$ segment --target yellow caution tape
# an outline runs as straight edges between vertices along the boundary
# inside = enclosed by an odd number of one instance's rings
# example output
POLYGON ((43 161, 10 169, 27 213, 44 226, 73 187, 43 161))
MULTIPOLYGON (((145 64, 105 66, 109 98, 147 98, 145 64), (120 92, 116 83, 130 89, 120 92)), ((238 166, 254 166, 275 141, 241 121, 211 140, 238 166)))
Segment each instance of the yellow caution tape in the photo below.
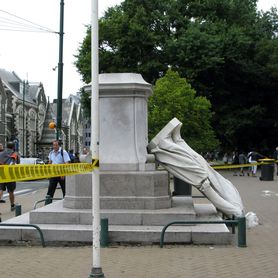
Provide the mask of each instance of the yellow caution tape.
POLYGON ((217 165, 213 166, 213 164, 211 167, 216 170, 227 169, 243 168, 250 167, 257 165, 267 164, 265 163, 250 163, 248 164, 239 164, 235 165, 231 164, 227 165, 217 165))
POLYGON ((28 164, 23 165, 17 164, 19 165, 0 165, 0 183, 29 180, 40 179, 45 179, 53 177, 65 176, 72 175, 80 174, 93 171, 93 169, 99 167, 99 159, 93 159, 92 164, 86 163, 59 164, 34 165, 26 165, 28 164))
MULTIPOLYGON (((53 177, 66 176, 80 174, 90 172, 95 168, 99 167, 99 159, 93 159, 91 164, 87 163, 56 164, 34 165, 33 164, 27 165, 28 164, 20 165, 0 165, 0 183, 29 180, 42 179, 47 179, 53 177)), ((270 164, 266 160, 265 162, 244 164, 232 165, 216 165, 211 167, 217 170, 228 169, 243 168, 257 165, 270 164)), ((270 161, 273 163, 274 161, 270 161)), ((274 162, 277 163, 278 161, 274 162)))
POLYGON ((211 166, 212 168, 218 170, 225 169, 229 169, 242 168, 251 167, 257 165, 269 165, 274 163, 278 163, 278 160, 266 158, 262 159, 260 159, 261 162, 253 163, 242 164, 238 164, 236 165, 232 164, 226 165, 228 164, 222 165, 217 165, 211 166))

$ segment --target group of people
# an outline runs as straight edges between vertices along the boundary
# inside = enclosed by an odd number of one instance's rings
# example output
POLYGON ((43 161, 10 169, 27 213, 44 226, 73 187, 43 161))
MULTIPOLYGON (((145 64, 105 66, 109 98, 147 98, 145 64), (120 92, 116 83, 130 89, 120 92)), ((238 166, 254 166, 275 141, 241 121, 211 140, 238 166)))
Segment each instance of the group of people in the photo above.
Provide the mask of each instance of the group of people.
MULTIPOLYGON (((73 151, 68 152, 62 148, 61 142, 58 140, 54 140, 52 143, 52 149, 48 156, 48 164, 63 164, 80 162, 79 157, 77 153, 73 154, 73 151)), ((8 142, 5 150, 2 143, 0 143, 0 165, 11 165, 20 163, 20 159, 18 154, 15 150, 15 146, 14 142, 8 142)), ((14 192, 16 188, 16 182, 8 182, 6 183, 0 183, 0 203, 6 203, 6 201, 3 197, 3 193, 7 190, 11 206, 11 211, 15 210, 15 197, 14 192)), ((66 191, 66 187, 65 176, 59 177, 53 177, 49 178, 49 183, 47 193, 49 197, 53 198, 58 184, 60 185, 62 191, 63 197, 65 197, 66 191)), ((86 154, 88 150, 84 147, 83 154, 86 154)))
MULTIPOLYGON (((246 155, 245 153, 241 152, 234 151, 232 157, 232 164, 236 165, 241 164, 250 164, 250 167, 241 167, 239 171, 240 176, 244 176, 246 172, 247 176, 251 176, 256 177, 257 167, 257 162, 261 159, 265 158, 267 157, 253 150, 246 155)), ((275 161, 276 167, 276 172, 278 177, 278 147, 276 147, 276 148, 272 156, 272 157, 275 161)), ((237 175, 238 173, 237 171, 234 171, 234 175, 237 175)))
POLYGON ((253 150, 254 151, 250 151, 247 155, 243 152, 234 151, 232 157, 232 163, 233 165, 244 164, 250 164, 250 166, 244 166, 240 168, 236 168, 235 167, 234 175, 238 175, 238 171, 237 170, 239 169, 239 175, 244 177, 245 173, 249 176, 256 177, 257 168, 257 164, 258 160, 263 158, 266 156, 264 156, 253 150))

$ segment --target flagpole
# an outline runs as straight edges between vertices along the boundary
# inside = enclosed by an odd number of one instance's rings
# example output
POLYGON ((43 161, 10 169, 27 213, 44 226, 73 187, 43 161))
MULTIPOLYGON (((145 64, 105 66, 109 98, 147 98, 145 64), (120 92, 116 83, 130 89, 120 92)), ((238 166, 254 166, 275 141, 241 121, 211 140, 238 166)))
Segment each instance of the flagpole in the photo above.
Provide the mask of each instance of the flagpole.
MULTIPOLYGON (((98 0, 92 0, 91 5, 91 146, 92 158, 99 160, 99 68, 98 45, 98 0)), ((100 197, 99 199, 100 188, 99 169, 95 168, 92 173, 92 228, 93 232, 92 247, 92 267, 91 272, 89 277, 105 277, 102 271, 101 265, 100 254, 100 197)))

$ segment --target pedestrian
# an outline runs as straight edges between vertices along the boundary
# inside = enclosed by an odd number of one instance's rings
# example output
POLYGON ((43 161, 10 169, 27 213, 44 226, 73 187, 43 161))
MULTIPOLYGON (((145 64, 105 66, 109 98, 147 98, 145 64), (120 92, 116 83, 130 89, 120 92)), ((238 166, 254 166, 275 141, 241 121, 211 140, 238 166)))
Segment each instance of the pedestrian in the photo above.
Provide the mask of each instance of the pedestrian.
POLYGON ((75 163, 80 163, 79 153, 77 152, 75 152, 74 164, 75 163))
MULTIPOLYGON (((239 163, 239 158, 238 151, 234 151, 232 155, 232 164, 234 165, 238 165, 239 163)), ((234 168, 234 174, 232 175, 237 176, 237 168, 234 168)))
MULTIPOLYGON (((3 196, 3 191, 0 187, 0 203, 5 203, 6 202, 3 198, 2 200, 3 196)), ((0 154, 4 151, 4 147, 2 143, 0 143, 0 154)))
POLYGON ((75 162, 75 155, 73 149, 71 149, 68 153, 69 156, 72 164, 73 163, 75 162))
POLYGON ((278 148, 277 146, 273 154, 273 158, 275 161, 276 167, 276 172, 278 177, 278 148))
POLYGON ((252 177, 256 177, 257 167, 257 163, 258 159, 263 158, 264 158, 264 156, 255 151, 250 151, 252 152, 249 152, 247 157, 248 159, 248 161, 251 165, 251 175, 252 177))
MULTIPOLYGON (((247 159, 245 154, 243 153, 245 152, 240 152, 239 155, 239 164, 245 164, 247 163, 247 159)), ((240 176, 244 176, 245 175, 244 171, 244 167, 241 167, 240 170, 240 176)))
MULTIPOLYGON (((54 140, 52 144, 53 145, 53 149, 49 154, 48 158, 49 160, 49 164, 61 164, 70 163, 70 158, 68 154, 61 146, 61 145, 60 141, 56 140, 54 140)), ((61 177, 53 177, 49 179, 49 184, 48 188, 47 195, 53 198, 56 188, 58 184, 59 183, 61 187, 63 195, 64 198, 66 190, 65 185, 66 187, 66 181, 64 176, 59 176, 61 177)))
POLYGON ((228 164, 228 153, 225 153, 223 157, 223 162, 225 165, 228 164))
POLYGON ((83 156, 84 155, 86 155, 90 152, 89 151, 85 146, 82 151, 83 156))
MULTIPOLYGON (((6 150, 0 152, 0 164, 3 165, 10 165, 19 164, 20 160, 18 155, 15 151, 14 149, 15 145, 14 142, 9 142, 8 141, 6 150)), ((15 210, 15 199, 14 192, 16 188, 16 182, 8 182, 6 183, 0 183, 0 191, 1 189, 0 196, 1 201, 2 199, 3 191, 8 191, 11 208, 11 212, 15 210)))

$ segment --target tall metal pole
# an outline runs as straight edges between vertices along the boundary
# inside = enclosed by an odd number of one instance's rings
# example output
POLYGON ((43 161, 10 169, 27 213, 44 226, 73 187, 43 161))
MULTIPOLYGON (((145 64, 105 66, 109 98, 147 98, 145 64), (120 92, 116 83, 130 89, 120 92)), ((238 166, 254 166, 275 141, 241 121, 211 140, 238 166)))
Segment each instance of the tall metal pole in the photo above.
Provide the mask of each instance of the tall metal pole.
POLYGON ((57 127, 56 138, 57 140, 61 139, 59 138, 61 133, 62 123, 62 109, 63 81, 63 45, 64 25, 64 1, 62 0, 60 2, 60 21, 59 42, 59 52, 58 73, 58 81, 57 102, 57 121, 56 125, 57 127))
MULTIPOLYGON (((91 5, 92 10, 91 19, 91 146, 92 158, 99 160, 99 78, 99 69, 98 46, 98 0, 92 0, 91 5)), ((89 277, 104 277, 101 266, 100 255, 100 203, 99 192, 100 190, 99 169, 96 167, 92 173, 92 227, 93 231, 92 258, 92 267, 91 272, 89 277)))
POLYGON ((23 138, 22 142, 23 146, 22 152, 23 150, 23 157, 25 157, 25 93, 26 87, 26 83, 24 80, 23 85, 23 138))

